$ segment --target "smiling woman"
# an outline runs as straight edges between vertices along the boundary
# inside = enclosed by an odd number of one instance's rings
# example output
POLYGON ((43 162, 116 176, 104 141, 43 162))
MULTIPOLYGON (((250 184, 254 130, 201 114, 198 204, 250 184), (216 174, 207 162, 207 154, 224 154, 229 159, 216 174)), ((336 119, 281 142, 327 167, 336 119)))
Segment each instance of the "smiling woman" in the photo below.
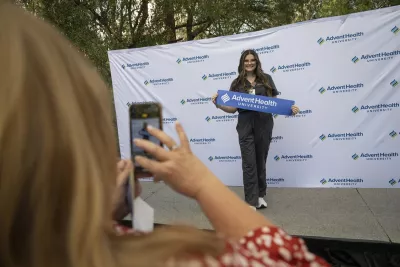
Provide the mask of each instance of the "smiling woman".
MULTIPOLYGON (((266 179, 266 164, 269 148, 272 138, 272 132, 274 124, 272 114, 249 110, 244 108, 237 108, 217 105, 217 107, 226 112, 231 113, 239 112, 237 128, 242 158, 243 179, 245 198, 246 201, 251 207, 260 209, 267 207, 267 203, 264 198, 266 195, 267 186, 266 179)), ((263 72, 262 66, 258 54, 253 50, 245 50, 241 55, 238 68, 238 77, 232 82, 230 90, 236 92, 269 97, 277 97, 279 93, 271 76, 263 72)), ((299 111, 297 106, 292 106, 293 116, 299 111)), ((216 105, 216 95, 214 95, 213 101, 216 105)))

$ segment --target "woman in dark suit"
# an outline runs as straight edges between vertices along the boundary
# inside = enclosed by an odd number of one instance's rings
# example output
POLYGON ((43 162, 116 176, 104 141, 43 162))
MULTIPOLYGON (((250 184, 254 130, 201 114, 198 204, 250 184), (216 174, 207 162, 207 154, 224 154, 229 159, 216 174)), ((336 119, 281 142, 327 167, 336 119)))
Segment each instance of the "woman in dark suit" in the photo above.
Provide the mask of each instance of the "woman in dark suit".
MULTIPOLYGON (((236 128, 238 133, 242 159, 243 178, 245 199, 248 204, 255 209, 267 208, 267 204, 265 200, 267 186, 266 181, 266 164, 274 123, 272 114, 218 105, 216 103, 217 94, 215 94, 212 100, 215 105, 220 109, 228 113, 239 113, 237 126, 236 128)), ((230 89, 232 91, 270 97, 276 97, 279 93, 270 75, 264 73, 257 53, 253 50, 246 50, 241 54, 238 70, 238 76, 232 83, 230 89)), ((292 109, 293 115, 298 114, 299 108, 293 104, 292 109)))

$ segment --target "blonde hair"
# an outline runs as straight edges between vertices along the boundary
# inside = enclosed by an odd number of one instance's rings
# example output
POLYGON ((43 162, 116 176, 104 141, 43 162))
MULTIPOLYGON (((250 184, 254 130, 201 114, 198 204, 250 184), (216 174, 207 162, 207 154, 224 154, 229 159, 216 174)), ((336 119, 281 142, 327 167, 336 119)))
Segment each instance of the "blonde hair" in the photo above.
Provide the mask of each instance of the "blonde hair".
POLYGON ((189 255, 208 254, 215 257, 223 250, 224 244, 216 235, 187 227, 168 227, 155 230, 152 234, 141 236, 116 236, 112 230, 111 221, 111 197, 115 185, 117 152, 112 124, 112 107, 106 87, 94 68, 51 26, 11 4, 3 3, 0 7, 0 236, 0 266, 64 267, 158 266, 162 266, 169 258, 182 259, 189 255))

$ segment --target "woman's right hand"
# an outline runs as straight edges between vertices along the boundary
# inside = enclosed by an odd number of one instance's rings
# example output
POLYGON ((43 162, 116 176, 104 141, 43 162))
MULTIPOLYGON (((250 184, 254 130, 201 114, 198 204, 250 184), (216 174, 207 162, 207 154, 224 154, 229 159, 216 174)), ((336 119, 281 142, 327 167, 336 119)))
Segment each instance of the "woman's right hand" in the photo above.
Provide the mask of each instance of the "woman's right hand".
POLYGON ((148 127, 149 133, 158 139, 169 148, 170 151, 165 150, 164 148, 149 141, 141 139, 135 139, 134 141, 137 146, 153 156, 155 160, 140 156, 135 157, 136 162, 144 168, 149 170, 154 176, 154 180, 162 180, 173 189, 178 192, 192 198, 196 198, 200 191, 216 178, 214 175, 191 151, 188 139, 181 125, 177 122, 176 127, 180 141, 180 146, 178 147, 173 139, 161 130, 152 127, 148 127))
POLYGON ((215 104, 213 105, 217 105, 216 100, 218 96, 218 93, 214 94, 212 97, 212 102, 215 104))
POLYGON ((273 226, 263 215, 253 210, 234 193, 223 184, 191 151, 188 140, 181 125, 177 123, 176 126, 180 141, 180 147, 177 147, 173 139, 160 130, 152 128, 148 128, 149 133, 158 139, 169 148, 170 152, 155 143, 143 139, 135 140, 135 144, 153 156, 157 161, 142 157, 135 157, 136 162, 153 173, 156 180, 162 180, 174 190, 182 194, 195 199, 217 232, 230 239, 239 241, 241 238, 252 230, 266 226, 273 226), (235 209, 226 209, 227 205, 235 209))

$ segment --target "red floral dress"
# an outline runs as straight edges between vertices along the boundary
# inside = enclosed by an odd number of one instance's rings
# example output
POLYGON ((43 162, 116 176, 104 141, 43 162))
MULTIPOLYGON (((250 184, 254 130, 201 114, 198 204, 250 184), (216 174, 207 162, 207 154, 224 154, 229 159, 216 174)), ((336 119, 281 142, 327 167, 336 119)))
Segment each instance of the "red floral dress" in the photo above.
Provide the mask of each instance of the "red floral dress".
MULTIPOLYGON (((185 262, 185 266, 208 267, 266 267, 264 266, 273 267, 325 267, 330 266, 326 261, 309 252, 303 240, 302 239, 293 237, 287 234, 281 229, 277 227, 263 227, 250 232, 237 243, 228 242, 226 251, 216 259, 211 257, 206 256, 202 258, 195 258, 189 261, 185 262)), ((132 229, 117 225, 115 225, 116 232, 120 235, 124 234, 135 233, 132 229)))

